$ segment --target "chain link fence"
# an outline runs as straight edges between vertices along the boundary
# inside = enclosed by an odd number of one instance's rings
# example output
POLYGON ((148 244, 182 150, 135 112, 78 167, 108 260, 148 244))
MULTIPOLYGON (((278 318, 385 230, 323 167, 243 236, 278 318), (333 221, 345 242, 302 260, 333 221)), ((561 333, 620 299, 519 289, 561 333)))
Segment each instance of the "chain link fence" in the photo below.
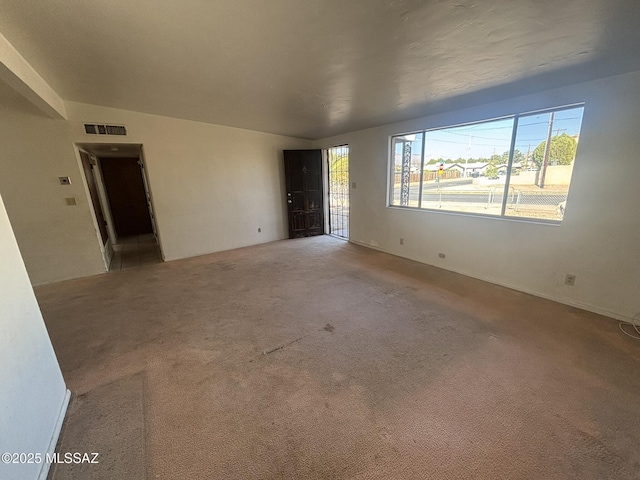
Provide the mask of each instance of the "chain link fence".
MULTIPOLYGON (((423 191, 422 200, 422 208, 435 208, 455 211, 485 213, 489 209, 493 214, 495 209, 501 209, 504 193, 503 188, 497 186, 496 188, 465 190, 432 189, 423 191)), ((509 191, 506 201, 506 215, 511 216, 555 220, 562 220, 568 192, 558 191, 532 191, 516 189, 512 187, 509 191)))

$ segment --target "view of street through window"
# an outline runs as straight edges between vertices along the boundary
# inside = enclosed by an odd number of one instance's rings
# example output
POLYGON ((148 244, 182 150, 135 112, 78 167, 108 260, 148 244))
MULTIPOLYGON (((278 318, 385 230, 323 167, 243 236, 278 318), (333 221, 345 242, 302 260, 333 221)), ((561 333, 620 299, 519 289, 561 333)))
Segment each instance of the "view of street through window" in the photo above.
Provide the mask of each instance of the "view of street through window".
POLYGON ((576 157, 584 106, 578 106, 520 115, 501 119, 395 136, 392 139, 392 183, 390 205, 397 206, 511 217, 520 217, 550 221, 561 221, 567 205, 567 199, 576 157))

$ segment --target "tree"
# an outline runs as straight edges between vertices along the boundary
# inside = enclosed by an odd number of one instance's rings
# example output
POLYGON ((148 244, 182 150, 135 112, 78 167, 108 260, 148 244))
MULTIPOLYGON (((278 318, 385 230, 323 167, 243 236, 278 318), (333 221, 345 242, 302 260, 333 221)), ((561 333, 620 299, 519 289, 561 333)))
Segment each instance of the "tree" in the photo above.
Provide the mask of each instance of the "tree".
MULTIPOLYGON (((331 180, 334 185, 334 188, 348 188, 349 175, 348 172, 348 153, 344 151, 337 153, 332 150, 329 150, 329 159, 331 176, 331 180)), ((401 171, 401 166, 397 165, 395 167, 395 171, 401 171)))
MULTIPOLYGON (((549 156, 549 165, 569 165, 574 159, 576 154, 577 144, 576 140, 565 133, 561 135, 552 137, 551 142, 549 156)), ((544 160, 546 141, 543 141, 537 146, 532 155, 532 161, 538 169, 540 169, 544 160)))
POLYGON ((486 169, 484 174, 486 178, 491 179, 499 178, 498 177, 498 171, 496 166, 492 164, 486 168, 486 169))
POLYGON ((525 156, 519 149, 515 149, 514 152, 513 157, 513 161, 514 165, 515 163, 524 162, 525 158, 525 156))

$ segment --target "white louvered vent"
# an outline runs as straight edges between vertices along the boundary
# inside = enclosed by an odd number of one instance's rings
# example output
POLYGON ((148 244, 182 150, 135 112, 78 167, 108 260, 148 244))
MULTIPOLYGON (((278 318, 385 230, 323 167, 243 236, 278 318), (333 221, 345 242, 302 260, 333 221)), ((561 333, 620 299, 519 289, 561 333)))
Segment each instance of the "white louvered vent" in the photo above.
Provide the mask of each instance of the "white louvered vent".
POLYGON ((117 135, 122 136, 127 135, 127 132, 125 126, 117 125, 93 124, 84 124, 86 134, 107 135, 117 135))

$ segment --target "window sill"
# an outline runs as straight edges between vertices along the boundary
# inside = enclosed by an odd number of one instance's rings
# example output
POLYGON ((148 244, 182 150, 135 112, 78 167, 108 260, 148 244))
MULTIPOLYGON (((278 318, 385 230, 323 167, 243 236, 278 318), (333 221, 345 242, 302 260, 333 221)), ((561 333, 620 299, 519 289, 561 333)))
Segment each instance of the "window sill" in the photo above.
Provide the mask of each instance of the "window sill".
POLYGON ((436 209, 409 207, 393 205, 387 205, 387 208, 397 210, 432 213, 465 217, 480 218, 496 220, 510 221, 520 223, 526 223, 538 225, 553 226, 558 227, 562 225, 562 221, 558 220, 540 219, 521 217, 501 216, 488 214, 464 212, 436 209))

